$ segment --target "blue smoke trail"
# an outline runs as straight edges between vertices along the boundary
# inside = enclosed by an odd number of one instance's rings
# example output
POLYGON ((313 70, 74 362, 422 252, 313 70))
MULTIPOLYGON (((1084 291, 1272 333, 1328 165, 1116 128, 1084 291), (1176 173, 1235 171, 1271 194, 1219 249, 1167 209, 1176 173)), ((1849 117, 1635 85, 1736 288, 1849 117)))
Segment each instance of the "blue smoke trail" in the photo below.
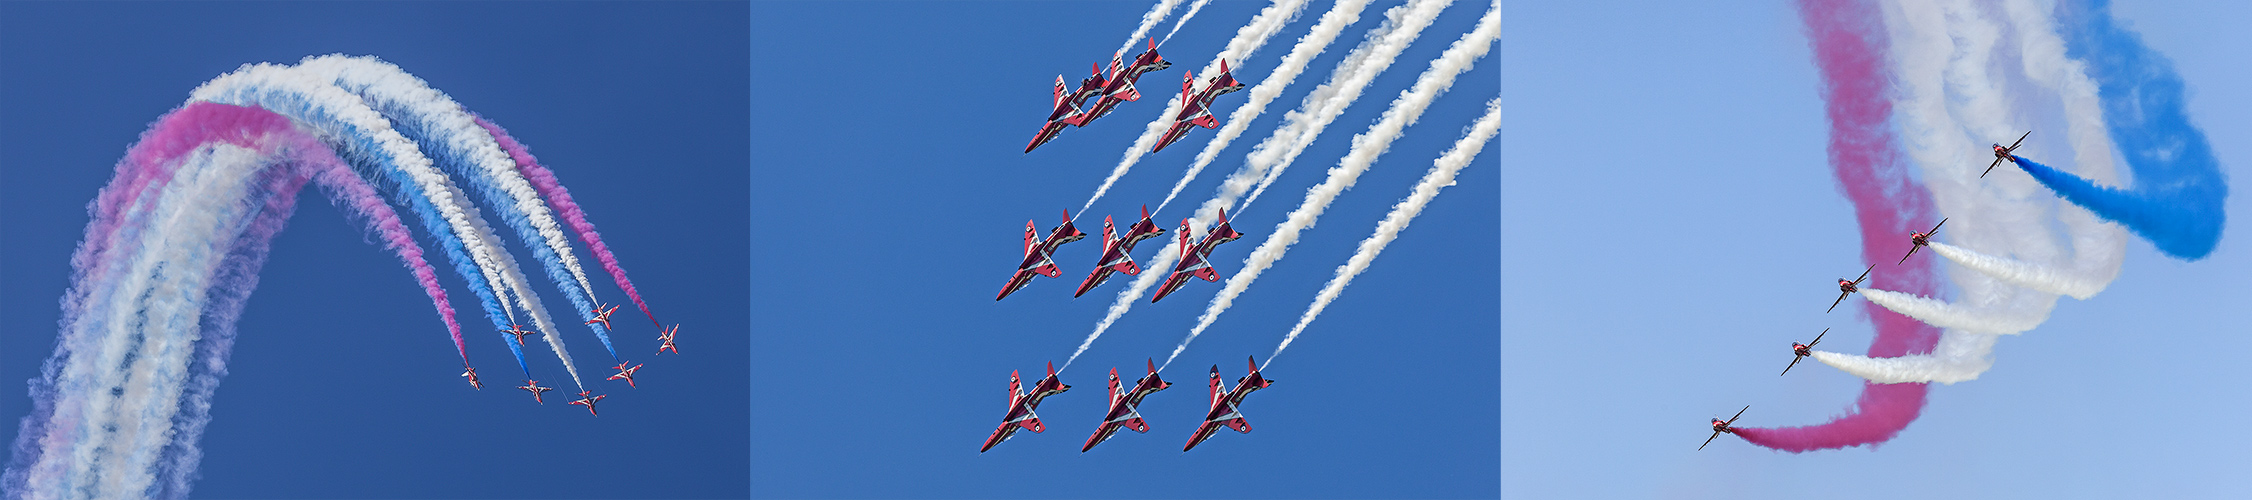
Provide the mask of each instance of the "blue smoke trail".
POLYGON ((2110 14, 2108 0, 2066 3, 2061 9, 2068 56, 2086 62, 2088 75, 2097 83, 2105 121, 2112 139, 2133 173, 2133 190, 2103 187, 2022 158, 2019 165, 2065 199, 2129 228, 2172 257, 2195 261, 2210 255, 2219 241, 2225 219, 2226 181, 2202 131, 2191 124, 2185 109, 2184 83, 2168 59, 2144 45, 2138 34, 2120 27, 2110 14))

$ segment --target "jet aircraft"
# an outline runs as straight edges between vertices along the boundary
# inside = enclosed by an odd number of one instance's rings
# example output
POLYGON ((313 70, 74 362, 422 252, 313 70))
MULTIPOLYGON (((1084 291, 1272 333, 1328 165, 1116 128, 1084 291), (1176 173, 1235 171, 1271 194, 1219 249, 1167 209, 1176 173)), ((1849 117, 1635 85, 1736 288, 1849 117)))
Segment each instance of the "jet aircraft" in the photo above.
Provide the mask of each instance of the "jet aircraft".
POLYGON ((1027 284, 1035 274, 1048 276, 1052 278, 1060 276, 1060 269, 1052 262, 1052 252, 1061 245, 1084 238, 1085 234, 1074 227, 1067 211, 1065 209, 1062 223, 1053 229, 1046 239, 1035 239, 1035 222, 1028 221, 1024 237, 1025 247, 1023 260, 1002 291, 997 295, 996 300, 1000 300, 1027 284))
POLYGON ((1826 312, 1834 311, 1835 306, 1842 302, 1842 299, 1851 294, 1858 291, 1858 285, 1867 279, 1874 266, 1873 265, 1857 279, 1849 281, 1842 278, 1838 279, 1839 287, 1841 294, 1833 304, 1826 312))
POLYGON ((512 324, 509 329, 500 331, 514 335, 516 341, 520 347, 524 347, 524 337, 528 335, 538 335, 540 332, 523 330, 520 325, 512 324))
POLYGON ((1110 409, 1104 420, 1083 447, 1083 453, 1111 437, 1122 427, 1146 434, 1148 427, 1136 408, 1146 395, 1168 388, 1172 384, 1161 380, 1152 360, 1148 360, 1148 375, 1138 380, 1130 390, 1122 392, 1117 369, 1112 368, 1109 379, 1110 395, 1109 399, 1110 409))
POLYGON ((1152 152, 1160 151, 1168 145, 1184 137, 1191 125, 1211 129, 1217 127, 1218 122, 1211 112, 1211 104, 1218 96, 1241 90, 1244 86, 1232 77, 1232 73, 1227 68, 1226 62, 1222 61, 1222 71, 1201 91, 1191 93, 1194 82, 1193 72, 1184 75, 1181 99, 1184 104, 1171 125, 1153 148, 1152 152))
POLYGON ((1906 258, 1910 257, 1917 251, 1929 244, 1928 238, 1939 229, 1948 220, 1944 218, 1929 231, 1923 232, 1911 232, 1911 238, 1912 246, 1911 251, 1902 258, 1897 264, 1904 264, 1906 258))
POLYGON ((1174 270, 1152 299, 1154 303, 1182 287, 1191 276, 1201 278, 1209 282, 1218 282, 1219 275, 1209 262, 1209 252, 1217 245, 1238 239, 1244 235, 1232 229, 1223 210, 1218 213, 1217 224, 1195 245, 1189 245, 1190 233, 1189 221, 1185 219, 1179 231, 1180 258, 1174 270))
POLYGON ((1107 83, 1097 65, 1093 75, 1083 80, 1079 89, 1067 92, 1064 76, 1058 75, 1054 89, 1054 109, 1037 136, 1027 145, 1026 154, 1052 139, 1081 114, 1081 105, 1085 99, 1102 93, 1107 83))
POLYGON ((526 386, 517 386, 517 388, 531 392, 537 402, 544 405, 544 401, 541 393, 554 390, 554 388, 539 386, 536 380, 529 380, 526 386))
POLYGON ((1044 398, 1070 390, 1070 386, 1062 384, 1057 377, 1051 361, 1048 365, 1048 376, 1036 382, 1030 392, 1023 392, 1018 372, 1012 371, 1010 382, 1009 409, 1000 425, 981 447, 981 453, 1010 438, 1019 429, 1027 429, 1037 433, 1044 432, 1044 427, 1034 410, 1044 398))
POLYGON ((1254 359, 1247 357, 1250 372, 1238 380, 1235 386, 1224 394, 1221 390, 1221 380, 1217 366, 1213 366, 1210 377, 1211 408, 1205 420, 1198 428, 1184 447, 1184 453, 1210 437, 1222 425, 1241 433, 1247 433, 1252 430, 1238 408, 1244 397, 1254 391, 1270 386, 1274 381, 1263 378, 1254 359))
POLYGON ((1980 176, 1983 177, 2005 160, 2015 161, 2013 153, 2022 143, 2022 141, 2030 134, 2030 130, 2010 146, 2005 148, 1997 143, 1991 146, 1995 158, 1986 171, 1980 176))
POLYGON ((622 379, 629 382, 629 387, 633 387, 637 388, 633 379, 634 373, 644 365, 635 365, 629 368, 626 366, 629 361, 621 363, 613 368, 620 372, 607 378, 607 380, 618 380, 622 379))
POLYGON ((1736 434, 1737 431, 1730 425, 1748 409, 1748 405, 1742 410, 1737 414, 1724 422, 1716 417, 1711 420, 1713 433, 1703 445, 1700 445, 1699 450, 1706 446, 1721 433, 1736 434))
POLYGON ((1095 268, 1074 293, 1075 298, 1083 295, 1093 288, 1102 284, 1114 272, 1123 272, 1129 275, 1138 275, 1142 270, 1131 258, 1130 253, 1139 241, 1162 235, 1165 231, 1154 224, 1145 204, 1142 208, 1142 218, 1128 229, 1124 237, 1115 237, 1113 220, 1106 215, 1103 232, 1103 242, 1104 252, 1095 268))
POLYGON ((1806 344, 1792 343, 1792 349, 1795 355, 1791 362, 1781 374, 1787 374, 1788 370, 1795 366, 1795 364, 1805 357, 1811 355, 1811 348, 1818 344, 1821 339, 1827 333, 1827 328, 1811 342, 1806 344))
POLYGON ((586 321, 585 324, 590 325, 600 322, 607 330, 615 328, 610 325, 610 315, 616 311, 619 306, 613 305, 609 305, 606 310, 603 304, 597 304, 594 309, 595 314, 594 318, 586 321))
POLYGON ((1105 115, 1121 102, 1137 101, 1140 95, 1134 85, 1140 76, 1151 71, 1162 70, 1170 67, 1171 63, 1163 59, 1156 51, 1154 39, 1149 39, 1149 49, 1142 53, 1130 64, 1122 62, 1122 52, 1114 55, 1106 85, 1097 101, 1079 115, 1068 119, 1072 125, 1084 127, 1087 123, 1105 115))
POLYGON ((676 333, 679 326, 677 324, 659 333, 661 343, 658 355, 668 350, 678 354, 677 348, 674 343, 676 333))
POLYGON ((591 391, 583 391, 578 394, 582 398, 570 402, 569 404, 586 406, 589 409, 590 415, 599 416, 595 409, 595 404, 600 400, 607 397, 604 395, 591 395, 591 391))
POLYGON ((465 366, 465 371, 461 376, 466 377, 469 383, 476 389, 481 390, 482 386, 477 376, 473 367, 465 366))

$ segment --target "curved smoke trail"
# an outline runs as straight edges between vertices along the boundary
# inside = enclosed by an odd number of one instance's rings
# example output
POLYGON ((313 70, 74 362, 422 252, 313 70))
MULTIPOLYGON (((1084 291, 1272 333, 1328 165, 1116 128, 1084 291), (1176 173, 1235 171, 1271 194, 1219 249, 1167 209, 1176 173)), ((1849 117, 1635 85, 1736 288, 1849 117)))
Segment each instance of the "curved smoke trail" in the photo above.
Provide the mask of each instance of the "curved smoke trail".
MULTIPOLYGON (((1828 151, 1832 168, 1849 200, 1853 203, 1862 234, 1862 260, 1872 262, 1892 259, 1899 236, 1929 227, 1922 226, 1935 210, 1929 193, 1914 183, 1901 160, 1890 122, 1889 80, 1884 72, 1888 57, 1881 14, 1869 0, 1798 0, 1798 6, 1814 50, 1831 129, 1828 151)), ((1849 412, 1820 425, 1777 428, 1740 427, 1736 434, 1752 444, 1793 452, 1876 444, 1890 439, 1919 415, 1929 388, 1925 383, 1887 384, 1869 382, 1849 412)), ((1929 353, 1938 342, 1938 330, 1882 308, 1863 306, 1877 332, 1868 352, 1872 358, 1929 353)), ((1870 276, 1871 285, 1932 296, 1939 286, 1926 258, 1916 260, 1870 276)))
POLYGON ((476 124, 489 132, 509 154, 523 175, 542 195, 548 199, 588 246, 590 251, 634 304, 659 328, 663 328, 638 293, 614 255, 603 242, 594 225, 588 222, 583 211, 571 197, 567 189, 558 181, 550 170, 540 165, 527 149, 498 125, 473 114, 476 124))
MULTIPOLYGON (((466 350, 436 274, 383 194, 414 210, 498 327, 513 321, 510 294, 538 324, 568 371, 577 374, 537 299, 472 204, 422 151, 431 142, 479 140, 475 134, 433 134, 421 144, 402 135, 362 99, 306 70, 262 64, 250 65, 200 86, 190 101, 159 120, 116 166, 116 174, 88 208, 92 218, 72 259, 73 283, 62 300, 63 320, 54 352, 30 386, 35 409, 24 420, 0 487, 10 499, 185 497, 201 454, 196 443, 210 418, 211 395, 225 372, 236 323, 276 234, 284 227, 304 184, 317 184, 352 218, 362 219, 425 288, 465 358, 466 350)), ((504 182, 522 166, 508 166, 507 172, 456 170, 464 175, 489 174, 504 182)), ((516 190, 529 191, 537 182, 518 176, 516 190)), ((495 141, 487 151, 496 157, 503 149, 495 141)), ((579 217, 574 204, 565 218, 579 217)))

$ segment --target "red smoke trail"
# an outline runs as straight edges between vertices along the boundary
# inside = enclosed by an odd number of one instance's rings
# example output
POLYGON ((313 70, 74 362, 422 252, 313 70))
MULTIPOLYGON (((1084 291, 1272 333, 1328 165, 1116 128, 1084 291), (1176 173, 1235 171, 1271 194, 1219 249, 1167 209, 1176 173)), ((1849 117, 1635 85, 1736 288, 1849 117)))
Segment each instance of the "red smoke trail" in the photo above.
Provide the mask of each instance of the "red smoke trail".
POLYGON ((475 123, 489 132, 512 158, 519 171, 575 230, 607 272, 613 276, 615 282, 660 330, 664 325, 656 320, 612 253, 603 243, 594 226, 586 220, 584 213, 550 171, 537 163, 525 147, 513 139, 503 128, 473 113, 475 123))
MULTIPOLYGON (((1853 204, 1862 232, 1864 261, 1881 262, 1904 250, 1906 236, 1940 218, 1927 190, 1912 180, 1892 132, 1887 51, 1882 15, 1869 0, 1798 0, 1823 80, 1823 92, 1831 125, 1830 160, 1841 187, 1853 204)), ((1752 444, 1793 452, 1877 444, 1890 439, 1919 415, 1926 396, 1927 384, 1867 384, 1851 412, 1820 425, 1766 429, 1741 427, 1736 434, 1752 444)), ((1880 358, 1929 353, 1939 340, 1939 329, 1865 302, 1862 310, 1872 318, 1877 333, 1867 355, 1880 358)), ((1888 272, 1871 274, 1871 287, 1937 297, 1940 282, 1926 258, 1913 264, 1879 266, 1888 272)))

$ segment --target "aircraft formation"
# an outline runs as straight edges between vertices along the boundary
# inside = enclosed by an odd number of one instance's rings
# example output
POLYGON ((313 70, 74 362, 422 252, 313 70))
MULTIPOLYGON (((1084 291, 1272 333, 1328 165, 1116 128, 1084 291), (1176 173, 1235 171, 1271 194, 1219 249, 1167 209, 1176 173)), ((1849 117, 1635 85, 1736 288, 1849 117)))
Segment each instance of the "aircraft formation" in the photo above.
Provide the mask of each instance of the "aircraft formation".
MULTIPOLYGON (((1907 236, 1911 247, 1895 265, 1903 264, 1920 250, 1930 244, 1930 239, 1947 222, 1948 218, 1943 218, 1929 230, 1912 232, 1907 236)), ((1853 279, 1837 278, 1837 284, 1841 293, 1826 312, 1834 311, 1844 298, 1860 291, 1860 285, 1867 281, 1876 266, 1871 264, 1860 276, 1853 279)), ((1813 355, 1812 349, 1830 329, 1826 328, 1810 342, 1803 344, 1794 342, 1790 345, 1793 357, 1781 374, 1786 375, 1800 360, 1813 355)), ((1986 171, 1990 173, 1993 167, 2006 160, 2016 162, 2016 157, 2012 154, 2030 134, 2029 130, 2010 146, 2003 146, 1997 143, 1990 146, 1995 160, 1986 171)), ((1711 419, 1713 433, 1699 450, 1720 434, 1737 434, 1730 425, 1747 410, 1748 406, 1726 421, 1716 418, 1711 419)))
MULTIPOLYGON (((633 389, 638 387, 633 377, 644 364, 634 364, 629 360, 610 368, 618 371, 606 380, 625 380, 633 389)), ((597 304, 594 308, 594 317, 583 323, 589 326, 600 324, 606 329, 613 329, 609 318, 618 309, 619 305, 597 304)), ((675 324, 660 331, 658 335, 660 346, 656 354, 661 354, 668 351, 678 354, 674 341, 679 325, 675 324)), ((595 411, 595 403, 608 396, 594 394, 590 391, 583 391, 568 404, 585 406, 592 415, 598 415, 595 411)), ((525 336, 540 335, 538 331, 525 329, 523 325, 512 324, 509 328, 499 332, 512 335, 519 348, 526 347, 525 336)), ((539 381, 528 379, 526 385, 514 387, 529 392, 538 404, 544 404, 544 392, 555 390, 551 387, 540 386, 539 381)), ((482 384, 473 368, 465 366, 465 371, 462 375, 474 389, 482 390, 482 384)))
MULTIPOLYGON (((1210 407, 1202 422, 1184 445, 1182 452, 1189 451, 1212 436, 1218 429, 1225 427, 1240 433, 1248 433, 1252 430, 1238 407, 1251 392, 1271 386, 1275 382, 1264 377, 1255 359, 1247 358, 1248 374, 1237 379, 1233 387, 1223 391, 1223 379, 1217 364, 1211 368, 1209 383, 1210 407)), ((1147 363, 1148 374, 1136 381, 1132 387, 1123 389, 1117 368, 1113 368, 1109 375, 1109 410, 1081 449, 1083 453, 1112 437, 1122 428, 1145 434, 1150 428, 1137 407, 1150 394, 1169 388, 1173 384, 1162 380, 1153 358, 1147 363)), ((1010 380, 1009 408, 1001 423, 982 445, 981 454, 1013 436, 1021 429, 1041 434, 1045 426, 1035 411, 1042 399, 1070 390, 1071 386, 1061 383, 1051 361, 1046 377, 1037 382, 1029 392, 1023 390, 1018 372, 1012 372, 1010 380)))
MULTIPOLYGON (((1081 127, 1109 113, 1121 103, 1139 100, 1141 96, 1134 84, 1143 74, 1170 68, 1171 63, 1157 53, 1155 39, 1150 39, 1148 49, 1129 62, 1123 58, 1123 52, 1115 54, 1107 70, 1100 64, 1092 66, 1092 74, 1082 80, 1076 89, 1067 86, 1065 77, 1058 75, 1053 88, 1053 109, 1040 130, 1024 150, 1027 154, 1056 137, 1067 126, 1081 127)), ((1209 112, 1212 101, 1225 94, 1241 90, 1244 86, 1235 80, 1223 60, 1221 72, 1200 89, 1196 87, 1193 73, 1185 73, 1180 97, 1184 105, 1161 141, 1153 147, 1152 152, 1158 151, 1184 136, 1191 125, 1210 129, 1218 127, 1218 120, 1209 112)))

